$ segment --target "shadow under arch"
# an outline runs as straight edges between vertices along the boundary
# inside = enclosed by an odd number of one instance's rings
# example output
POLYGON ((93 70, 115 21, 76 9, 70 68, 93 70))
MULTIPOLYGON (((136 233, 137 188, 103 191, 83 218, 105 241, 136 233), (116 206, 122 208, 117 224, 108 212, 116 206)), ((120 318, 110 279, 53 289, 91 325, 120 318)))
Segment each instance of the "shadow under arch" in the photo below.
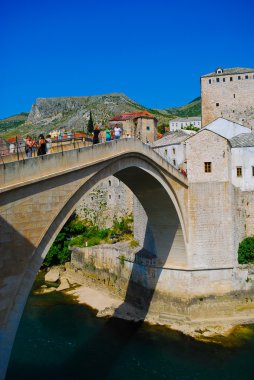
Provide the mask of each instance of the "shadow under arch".
MULTIPOLYGON (((140 320, 144 320, 148 310, 162 269, 171 253, 177 236, 177 232, 182 231, 180 239, 185 247, 185 228, 182 229, 183 224, 183 217, 179 211, 180 207, 176 208, 177 200, 170 197, 166 188, 170 186, 165 182, 165 188, 152 174, 156 169, 148 162, 133 156, 135 162, 132 163, 130 157, 120 159, 113 160, 108 165, 92 176, 73 194, 60 211, 45 234, 38 247, 33 247, 33 253, 31 258, 24 271, 23 277, 20 281, 19 286, 24 289, 24 293, 17 292, 19 299, 19 304, 24 306, 34 278, 43 260, 55 237, 69 217, 75 208, 79 200, 97 183, 110 175, 114 175, 121 180, 131 189, 141 202, 147 214, 147 221, 144 242, 144 249, 137 254, 137 258, 142 260, 144 257, 144 252, 152 257, 156 256, 156 267, 145 266, 137 260, 134 264, 125 298, 124 304, 131 303, 140 309, 140 320), (145 268, 140 278, 140 267, 149 268, 150 273, 148 278, 148 272, 145 268), (142 286, 143 280, 147 281, 146 287, 142 286), (162 206, 160 212, 158 212, 158 204, 162 206), (32 267, 29 267, 29 263, 32 263, 32 267), (157 198, 157 203, 153 201, 157 198), (155 272, 150 276, 152 271, 155 272)), ((21 311, 20 315, 15 316, 18 322, 22 312, 21 307, 18 307, 21 311)), ((82 169, 78 175, 82 178, 82 169)), ((134 333, 138 325, 135 325, 134 333)), ((161 176, 158 170, 158 176, 161 176)), ((110 329, 110 320, 108 326, 110 329)), ((127 341, 130 338, 126 336, 127 341)))

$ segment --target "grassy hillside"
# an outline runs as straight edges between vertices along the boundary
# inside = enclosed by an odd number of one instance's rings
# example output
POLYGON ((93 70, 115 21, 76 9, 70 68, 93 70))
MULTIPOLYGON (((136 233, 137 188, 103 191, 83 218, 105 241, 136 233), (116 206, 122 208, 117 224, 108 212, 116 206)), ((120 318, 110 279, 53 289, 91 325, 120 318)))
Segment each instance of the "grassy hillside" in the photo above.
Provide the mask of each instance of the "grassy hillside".
POLYGON ((187 117, 196 116, 201 116, 201 97, 198 97, 194 99, 194 100, 187 104, 179 107, 169 108, 163 110, 169 115, 173 115, 183 117, 189 116, 187 117))
POLYGON ((27 121, 29 113, 25 112, 23 112, 21 113, 16 115, 0 120, 0 135, 11 135, 13 136, 14 135, 22 129, 22 125, 24 125, 27 121))

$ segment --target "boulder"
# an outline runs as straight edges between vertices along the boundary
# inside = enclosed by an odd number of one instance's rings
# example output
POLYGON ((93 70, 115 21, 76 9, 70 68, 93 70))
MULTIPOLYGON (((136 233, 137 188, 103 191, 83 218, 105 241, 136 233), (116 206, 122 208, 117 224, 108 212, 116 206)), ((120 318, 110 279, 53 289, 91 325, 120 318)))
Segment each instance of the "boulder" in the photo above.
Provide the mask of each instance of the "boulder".
POLYGON ((60 270, 57 268, 53 268, 49 270, 45 276, 45 281, 50 282, 57 282, 59 280, 60 274, 60 270))
POLYGON ((65 290, 70 288, 70 285, 67 279, 68 278, 63 278, 62 277, 61 282, 59 286, 56 290, 59 291, 65 290))

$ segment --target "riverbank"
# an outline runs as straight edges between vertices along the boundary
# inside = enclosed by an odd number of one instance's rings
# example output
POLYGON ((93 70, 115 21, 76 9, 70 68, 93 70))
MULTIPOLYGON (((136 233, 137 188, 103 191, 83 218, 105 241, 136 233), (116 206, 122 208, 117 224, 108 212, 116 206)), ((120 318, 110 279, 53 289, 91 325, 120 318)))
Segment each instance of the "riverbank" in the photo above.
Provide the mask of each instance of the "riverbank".
MULTIPOLYGON (((76 282, 73 277, 73 273, 77 273, 75 269, 71 270, 69 265, 67 265, 67 270, 62 267, 53 269, 59 272, 59 277, 58 284, 54 286, 50 283, 44 284, 34 292, 38 294, 42 294, 52 292, 62 292, 71 297, 79 304, 88 306, 96 311, 96 316, 107 318, 113 317, 136 322, 143 321, 151 325, 160 326, 181 332, 186 335, 194 338, 199 341, 220 343, 225 344, 225 338, 229 337, 237 331, 241 334, 248 335, 248 326, 246 326, 246 322, 241 319, 226 318, 223 320, 211 322, 207 320, 189 321, 183 318, 173 321, 171 316, 171 323, 163 319, 161 315, 149 311, 144 318, 143 310, 133 306, 127 302, 123 298, 107 287, 98 282, 90 281, 89 278, 84 279, 86 285, 81 285, 76 282)), ((254 321, 250 319, 247 323, 251 324, 254 321)))
POLYGON ((87 305, 96 310, 98 317, 113 317, 135 321, 144 321, 153 325, 162 325, 181 332, 200 340, 209 340, 228 335, 238 326, 254 323, 254 296, 253 267, 246 267, 236 268, 234 275, 241 279, 247 276, 248 282, 242 280, 242 289, 238 291, 234 290, 228 291, 219 283, 217 287, 218 291, 211 290, 209 293, 200 286, 193 292, 192 285, 197 275, 196 271, 192 276, 187 271, 178 278, 179 272, 174 270, 168 271, 156 266, 156 258, 144 249, 139 247, 131 248, 127 242, 112 244, 106 244, 92 247, 80 248, 76 247, 72 248, 71 262, 67 262, 64 266, 49 270, 44 279, 49 282, 47 288, 41 288, 37 292, 65 291, 79 303, 87 305), (190 277, 190 281, 183 285, 182 280, 190 277), (58 285, 57 289, 51 286, 53 282, 58 285), (173 280, 178 281, 178 289, 173 280))

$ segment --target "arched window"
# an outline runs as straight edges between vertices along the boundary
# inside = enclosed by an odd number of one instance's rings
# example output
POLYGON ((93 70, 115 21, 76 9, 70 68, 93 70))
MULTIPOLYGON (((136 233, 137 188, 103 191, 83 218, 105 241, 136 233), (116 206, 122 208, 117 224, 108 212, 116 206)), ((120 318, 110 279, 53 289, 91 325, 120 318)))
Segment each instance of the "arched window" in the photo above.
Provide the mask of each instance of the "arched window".
POLYGON ((223 69, 221 68, 217 68, 216 70, 216 74, 222 74, 223 73, 223 69))

